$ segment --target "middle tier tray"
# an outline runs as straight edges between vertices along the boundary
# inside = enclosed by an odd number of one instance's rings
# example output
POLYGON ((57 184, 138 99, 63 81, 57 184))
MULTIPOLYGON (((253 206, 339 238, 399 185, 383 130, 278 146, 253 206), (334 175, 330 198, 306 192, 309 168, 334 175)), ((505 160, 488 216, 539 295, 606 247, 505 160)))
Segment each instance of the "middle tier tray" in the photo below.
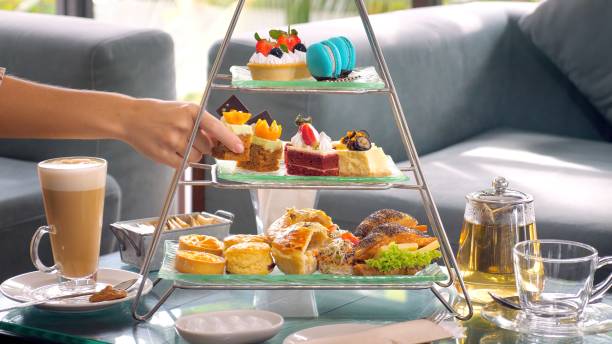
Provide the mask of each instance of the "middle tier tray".
POLYGON ((184 282, 207 286, 215 286, 250 285, 255 289, 259 286, 285 286, 289 288, 297 286, 330 287, 338 287, 352 285, 366 285, 374 287, 379 286, 388 289, 410 289, 429 288, 433 283, 446 280, 448 277, 438 265, 434 263, 425 268, 414 275, 363 276, 343 275, 336 275, 317 273, 306 275, 286 275, 276 269, 269 275, 235 275, 231 274, 217 275, 206 275, 188 274, 177 272, 174 267, 176 252, 178 248, 178 242, 167 240, 165 244, 164 260, 157 276, 167 280, 184 282))

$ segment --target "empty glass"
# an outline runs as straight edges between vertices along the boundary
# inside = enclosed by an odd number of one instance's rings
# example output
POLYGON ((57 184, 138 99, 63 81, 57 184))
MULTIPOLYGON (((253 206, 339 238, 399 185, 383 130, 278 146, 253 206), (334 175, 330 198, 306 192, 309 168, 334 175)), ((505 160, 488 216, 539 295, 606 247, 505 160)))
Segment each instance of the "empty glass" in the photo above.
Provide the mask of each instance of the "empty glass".
POLYGON ((599 258, 597 250, 588 245, 576 242, 559 240, 531 240, 517 243, 513 250, 514 267, 517 289, 521 305, 527 317, 536 321, 542 321, 548 318, 568 318, 572 320, 579 320, 585 309, 590 299, 602 296, 612 285, 612 275, 598 285, 593 286, 594 271, 608 264, 612 264, 612 256, 599 258))

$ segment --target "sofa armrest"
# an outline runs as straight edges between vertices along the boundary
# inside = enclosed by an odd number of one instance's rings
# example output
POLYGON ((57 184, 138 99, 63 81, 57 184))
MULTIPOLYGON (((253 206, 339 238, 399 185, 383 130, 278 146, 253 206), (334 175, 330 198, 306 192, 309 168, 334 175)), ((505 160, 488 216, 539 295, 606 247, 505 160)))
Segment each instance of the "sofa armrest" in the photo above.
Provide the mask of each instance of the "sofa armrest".
MULTIPOLYGON (((137 97, 175 99, 175 81, 173 41, 168 34, 158 30, 137 29, 103 23, 88 19, 61 16, 18 13, 0 11, 0 66, 6 67, 8 74, 43 83, 79 89, 91 89, 117 92, 137 97)), ((107 140, 0 140, 0 156, 23 160, 38 161, 52 157, 82 155, 99 156, 109 160, 109 174, 114 176, 123 191, 121 218, 132 218, 158 215, 172 171, 146 158, 122 142, 107 140)))

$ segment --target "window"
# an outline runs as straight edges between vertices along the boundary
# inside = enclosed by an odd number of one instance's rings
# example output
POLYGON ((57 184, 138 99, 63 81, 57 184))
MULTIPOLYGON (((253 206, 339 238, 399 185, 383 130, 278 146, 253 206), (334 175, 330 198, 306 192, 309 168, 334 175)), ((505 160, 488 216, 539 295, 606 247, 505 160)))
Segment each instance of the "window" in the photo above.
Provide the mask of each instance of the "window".
POLYGON ((17 11, 25 12, 42 13, 56 13, 56 0, 0 0, 0 10, 17 11))

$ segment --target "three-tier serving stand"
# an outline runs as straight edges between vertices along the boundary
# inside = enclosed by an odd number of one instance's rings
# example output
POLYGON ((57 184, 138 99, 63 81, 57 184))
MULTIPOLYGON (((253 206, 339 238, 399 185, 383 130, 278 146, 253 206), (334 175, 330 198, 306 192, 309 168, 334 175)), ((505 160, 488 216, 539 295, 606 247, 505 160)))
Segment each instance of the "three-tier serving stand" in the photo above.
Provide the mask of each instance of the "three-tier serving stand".
POLYGON ((322 190, 384 190, 394 188, 418 191, 421 196, 429 223, 435 236, 439 240, 442 257, 448 272, 448 278, 444 281, 408 283, 404 284, 390 283, 373 284, 369 283, 358 283, 342 284, 322 282, 318 284, 282 283, 275 282, 251 284, 247 283, 216 284, 196 283, 177 280, 164 292, 156 304, 146 314, 138 314, 138 307, 143 296, 144 283, 140 284, 132 306, 132 315, 137 320, 144 321, 151 317, 176 289, 201 290, 375 290, 383 289, 410 290, 429 289, 450 313, 460 320, 467 320, 473 316, 473 308, 430 190, 427 185, 403 110, 386 62, 372 27, 364 0, 355 0, 368 39, 376 60, 377 68, 385 87, 379 88, 351 90, 347 89, 325 88, 315 89, 293 88, 239 87, 226 83, 232 76, 219 74, 220 66, 241 13, 247 0, 239 0, 226 33, 213 64, 201 102, 200 111, 196 119, 181 165, 175 172, 166 197, 151 245, 148 249, 140 274, 146 279, 149 274, 149 267, 158 246, 166 219, 178 186, 205 186, 223 189, 299 189, 322 190), (244 92, 258 92, 296 94, 343 94, 362 95, 366 94, 387 95, 399 131, 411 165, 400 170, 404 173, 414 175, 414 183, 387 182, 379 183, 308 183, 296 184, 263 182, 247 183, 231 182, 218 178, 217 165, 211 164, 188 163, 187 160, 194 142, 209 99, 211 89, 230 90, 244 92), (451 288, 456 285, 462 294, 465 306, 462 314, 451 300, 447 300, 438 288, 451 288), (180 180, 187 167, 206 170, 211 178, 204 180, 180 180))

